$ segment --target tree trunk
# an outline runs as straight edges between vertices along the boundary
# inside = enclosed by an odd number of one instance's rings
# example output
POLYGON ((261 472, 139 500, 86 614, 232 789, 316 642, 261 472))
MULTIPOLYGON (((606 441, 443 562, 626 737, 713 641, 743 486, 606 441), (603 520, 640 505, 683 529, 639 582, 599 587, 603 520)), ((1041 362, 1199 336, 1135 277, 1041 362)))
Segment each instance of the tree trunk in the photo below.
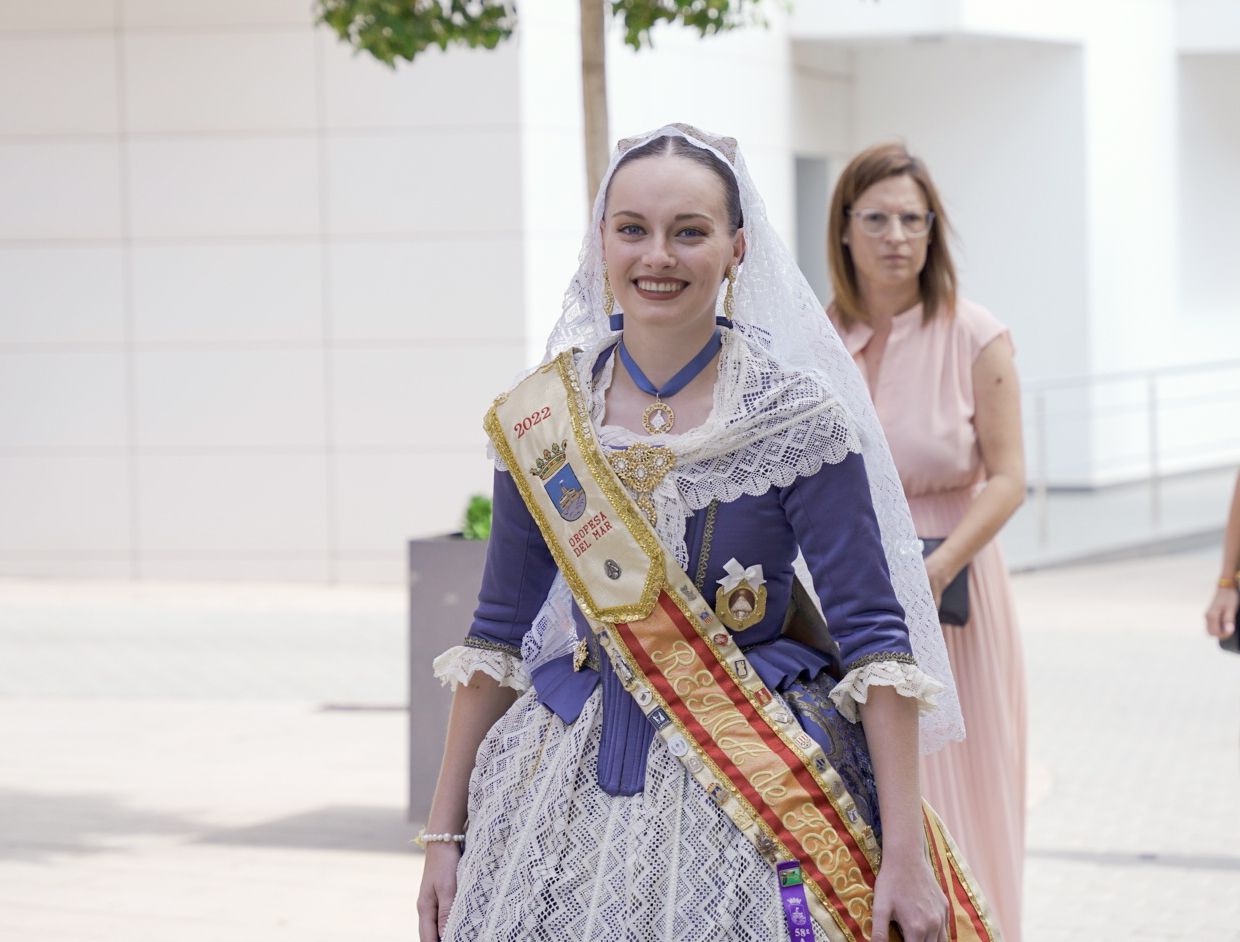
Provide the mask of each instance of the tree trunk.
POLYGON ((581 36, 581 56, 585 155, 586 159, 588 207, 592 207, 592 202, 597 192, 608 164, 609 138, 606 85, 604 32, 607 0, 579 0, 581 36))

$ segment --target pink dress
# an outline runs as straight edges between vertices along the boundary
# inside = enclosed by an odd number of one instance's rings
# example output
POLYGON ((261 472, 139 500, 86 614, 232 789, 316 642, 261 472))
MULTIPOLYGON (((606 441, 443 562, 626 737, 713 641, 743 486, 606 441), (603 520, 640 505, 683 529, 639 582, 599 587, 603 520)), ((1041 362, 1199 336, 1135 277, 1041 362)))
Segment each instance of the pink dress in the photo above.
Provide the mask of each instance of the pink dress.
MULTIPOLYGON (((970 622, 963 628, 947 627, 945 635, 966 726, 966 739, 922 760, 922 792, 943 818, 990 901, 1007 942, 1019 942, 1025 826, 1026 710, 1024 666, 1010 583, 999 546, 992 540, 971 560, 969 578, 970 622)), ((921 304, 895 317, 877 377, 868 377, 863 352, 873 332, 860 323, 840 333, 868 383, 906 493, 919 537, 946 537, 961 519, 986 477, 974 425, 973 363, 984 347, 1002 337, 1008 343, 1007 329, 985 309, 961 299, 954 317, 941 314, 925 324, 921 304)))

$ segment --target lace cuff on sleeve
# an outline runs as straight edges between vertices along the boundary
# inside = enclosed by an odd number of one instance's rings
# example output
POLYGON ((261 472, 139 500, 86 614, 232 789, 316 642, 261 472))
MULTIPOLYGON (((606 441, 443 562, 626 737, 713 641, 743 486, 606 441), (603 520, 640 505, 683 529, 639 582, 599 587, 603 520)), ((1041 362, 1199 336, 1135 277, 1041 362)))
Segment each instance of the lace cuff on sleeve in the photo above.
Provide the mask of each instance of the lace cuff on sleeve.
POLYGON ((858 704, 866 704, 870 686, 892 686, 900 695, 916 699, 921 716, 937 708, 939 694, 946 690, 943 684, 921 671, 910 654, 887 652, 867 656, 854 662, 852 668, 829 694, 842 716, 854 724, 859 718, 858 704))
POLYGON ((497 645, 494 649, 468 645, 458 645, 449 649, 437 657, 433 663, 434 676, 444 685, 454 690, 458 685, 467 683, 476 671, 481 671, 499 682, 500 687, 507 687, 524 692, 531 686, 531 679, 520 657, 511 653, 497 645))

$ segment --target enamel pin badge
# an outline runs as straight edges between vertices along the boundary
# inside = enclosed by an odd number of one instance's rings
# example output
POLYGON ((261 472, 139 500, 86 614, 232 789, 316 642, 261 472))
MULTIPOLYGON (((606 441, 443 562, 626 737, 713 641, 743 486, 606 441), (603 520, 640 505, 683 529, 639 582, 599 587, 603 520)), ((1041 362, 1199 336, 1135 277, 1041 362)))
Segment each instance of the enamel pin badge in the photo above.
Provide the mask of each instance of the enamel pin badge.
POLYGON ((717 591, 715 613, 722 623, 735 631, 741 631, 761 621, 765 614, 767 592, 761 564, 745 568, 733 557, 724 565, 725 577, 717 581, 720 587, 717 591))

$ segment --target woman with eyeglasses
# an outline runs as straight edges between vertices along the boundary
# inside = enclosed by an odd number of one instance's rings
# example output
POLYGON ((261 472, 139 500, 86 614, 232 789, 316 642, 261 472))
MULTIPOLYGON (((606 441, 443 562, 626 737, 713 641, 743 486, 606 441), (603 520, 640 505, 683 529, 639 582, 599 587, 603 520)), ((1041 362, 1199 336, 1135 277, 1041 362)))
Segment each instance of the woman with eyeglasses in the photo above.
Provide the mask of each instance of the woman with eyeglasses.
POLYGON ((939 611, 965 720, 966 738, 922 759, 923 794, 942 814, 993 905, 1006 940, 1019 940, 1024 846, 1026 705, 1023 661, 1008 573, 994 537, 1024 499, 1025 485, 1018 382, 1009 332, 989 311, 959 296, 947 238, 950 230, 943 206, 926 166, 898 142, 870 147, 851 161, 838 180, 830 209, 827 253, 834 296, 827 311, 866 380, 895 461, 919 537, 927 544, 926 571, 939 611))

